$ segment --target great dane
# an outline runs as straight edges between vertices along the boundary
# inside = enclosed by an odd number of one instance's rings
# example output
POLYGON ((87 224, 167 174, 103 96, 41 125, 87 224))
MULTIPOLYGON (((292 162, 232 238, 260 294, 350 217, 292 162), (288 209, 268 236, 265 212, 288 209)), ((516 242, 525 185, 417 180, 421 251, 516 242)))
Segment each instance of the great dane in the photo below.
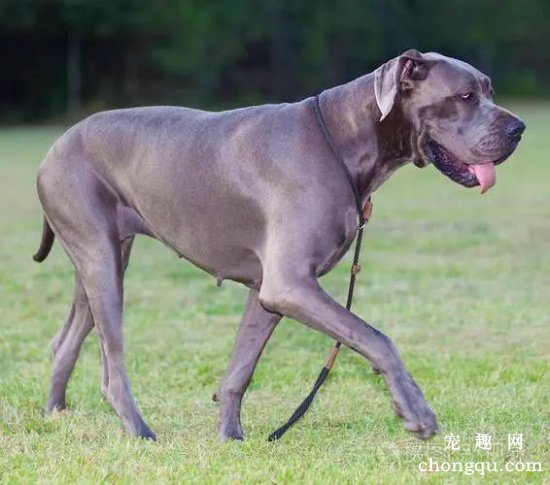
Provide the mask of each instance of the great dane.
MULTIPOLYGON (((43 239, 34 260, 42 261, 50 251, 55 234, 75 267, 74 300, 66 323, 53 342, 54 364, 47 410, 64 409, 67 384, 83 341, 94 325, 98 332, 103 362, 102 390, 130 435, 152 439, 156 437, 145 423, 133 399, 124 362, 122 325, 123 277, 136 233, 153 237, 218 280, 231 279, 251 288, 228 368, 217 392, 220 408, 220 437, 243 439, 240 417, 241 401, 264 346, 283 315, 290 317, 341 342, 367 358, 386 381, 397 413, 403 418, 405 428, 426 439, 438 431, 436 419, 389 338, 333 300, 319 285, 317 278, 331 270, 347 251, 356 235, 357 216, 353 190, 316 120, 313 97, 294 103, 255 106, 216 113, 180 107, 146 107, 99 112, 73 126, 53 144, 39 170, 37 186, 44 213, 43 239)), ((319 97, 323 120, 363 202, 398 168, 412 161, 418 168, 431 164, 458 184, 487 191, 495 182, 495 165, 505 160, 517 146, 526 125, 516 116, 493 103, 491 79, 468 64, 436 53, 409 50, 370 73, 343 85, 322 92, 319 97)))

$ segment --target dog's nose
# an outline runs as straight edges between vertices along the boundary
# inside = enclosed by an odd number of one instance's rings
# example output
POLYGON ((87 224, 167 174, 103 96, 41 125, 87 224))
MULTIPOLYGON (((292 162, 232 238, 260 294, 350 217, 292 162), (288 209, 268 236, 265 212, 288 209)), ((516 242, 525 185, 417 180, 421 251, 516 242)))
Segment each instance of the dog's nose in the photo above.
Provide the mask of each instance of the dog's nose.
POLYGON ((526 126, 524 122, 518 118, 514 119, 508 123, 505 129, 506 135, 510 138, 518 138, 525 130, 526 126))

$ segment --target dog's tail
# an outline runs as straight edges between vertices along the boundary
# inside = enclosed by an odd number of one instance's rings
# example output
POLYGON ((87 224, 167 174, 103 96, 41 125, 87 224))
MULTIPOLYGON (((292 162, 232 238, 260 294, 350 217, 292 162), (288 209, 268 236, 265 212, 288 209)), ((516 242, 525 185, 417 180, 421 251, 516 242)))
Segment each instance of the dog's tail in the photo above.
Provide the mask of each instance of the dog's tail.
POLYGON ((37 262, 41 262, 45 260, 52 248, 55 236, 54 233, 45 217, 44 217, 43 221, 42 234, 40 246, 37 252, 33 256, 33 260, 37 262))

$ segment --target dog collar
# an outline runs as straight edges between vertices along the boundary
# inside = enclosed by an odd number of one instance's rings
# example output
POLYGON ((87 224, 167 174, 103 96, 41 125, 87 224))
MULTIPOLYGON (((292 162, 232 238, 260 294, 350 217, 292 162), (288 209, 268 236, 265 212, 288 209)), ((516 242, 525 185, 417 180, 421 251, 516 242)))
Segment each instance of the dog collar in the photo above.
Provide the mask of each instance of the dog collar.
POLYGON ((350 172, 343 158, 337 148, 331 136, 322 113, 320 103, 320 96, 316 95, 314 98, 314 103, 316 119, 326 141, 335 158, 341 166, 352 190, 354 196, 359 222, 358 229, 362 229, 369 220, 372 210, 371 196, 369 196, 364 206, 363 206, 361 197, 350 172))

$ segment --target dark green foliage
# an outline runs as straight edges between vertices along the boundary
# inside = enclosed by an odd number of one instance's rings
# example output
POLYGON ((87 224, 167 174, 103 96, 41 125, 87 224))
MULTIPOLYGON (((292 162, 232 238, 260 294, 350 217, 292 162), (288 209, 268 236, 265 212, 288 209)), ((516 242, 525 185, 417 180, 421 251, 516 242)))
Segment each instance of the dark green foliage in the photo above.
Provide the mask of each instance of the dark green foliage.
POLYGON ((412 46, 424 51, 436 50, 468 60, 493 76, 499 92, 516 95, 542 94, 550 79, 550 31, 547 24, 550 17, 550 2, 544 0, 355 0, 148 0, 0 0, 0 56, 2 63, 0 82, 0 119, 7 121, 31 120, 62 115, 68 111, 74 115, 107 107, 152 103, 166 103, 211 106, 227 106, 265 101, 293 100, 368 72, 384 60, 412 46))

